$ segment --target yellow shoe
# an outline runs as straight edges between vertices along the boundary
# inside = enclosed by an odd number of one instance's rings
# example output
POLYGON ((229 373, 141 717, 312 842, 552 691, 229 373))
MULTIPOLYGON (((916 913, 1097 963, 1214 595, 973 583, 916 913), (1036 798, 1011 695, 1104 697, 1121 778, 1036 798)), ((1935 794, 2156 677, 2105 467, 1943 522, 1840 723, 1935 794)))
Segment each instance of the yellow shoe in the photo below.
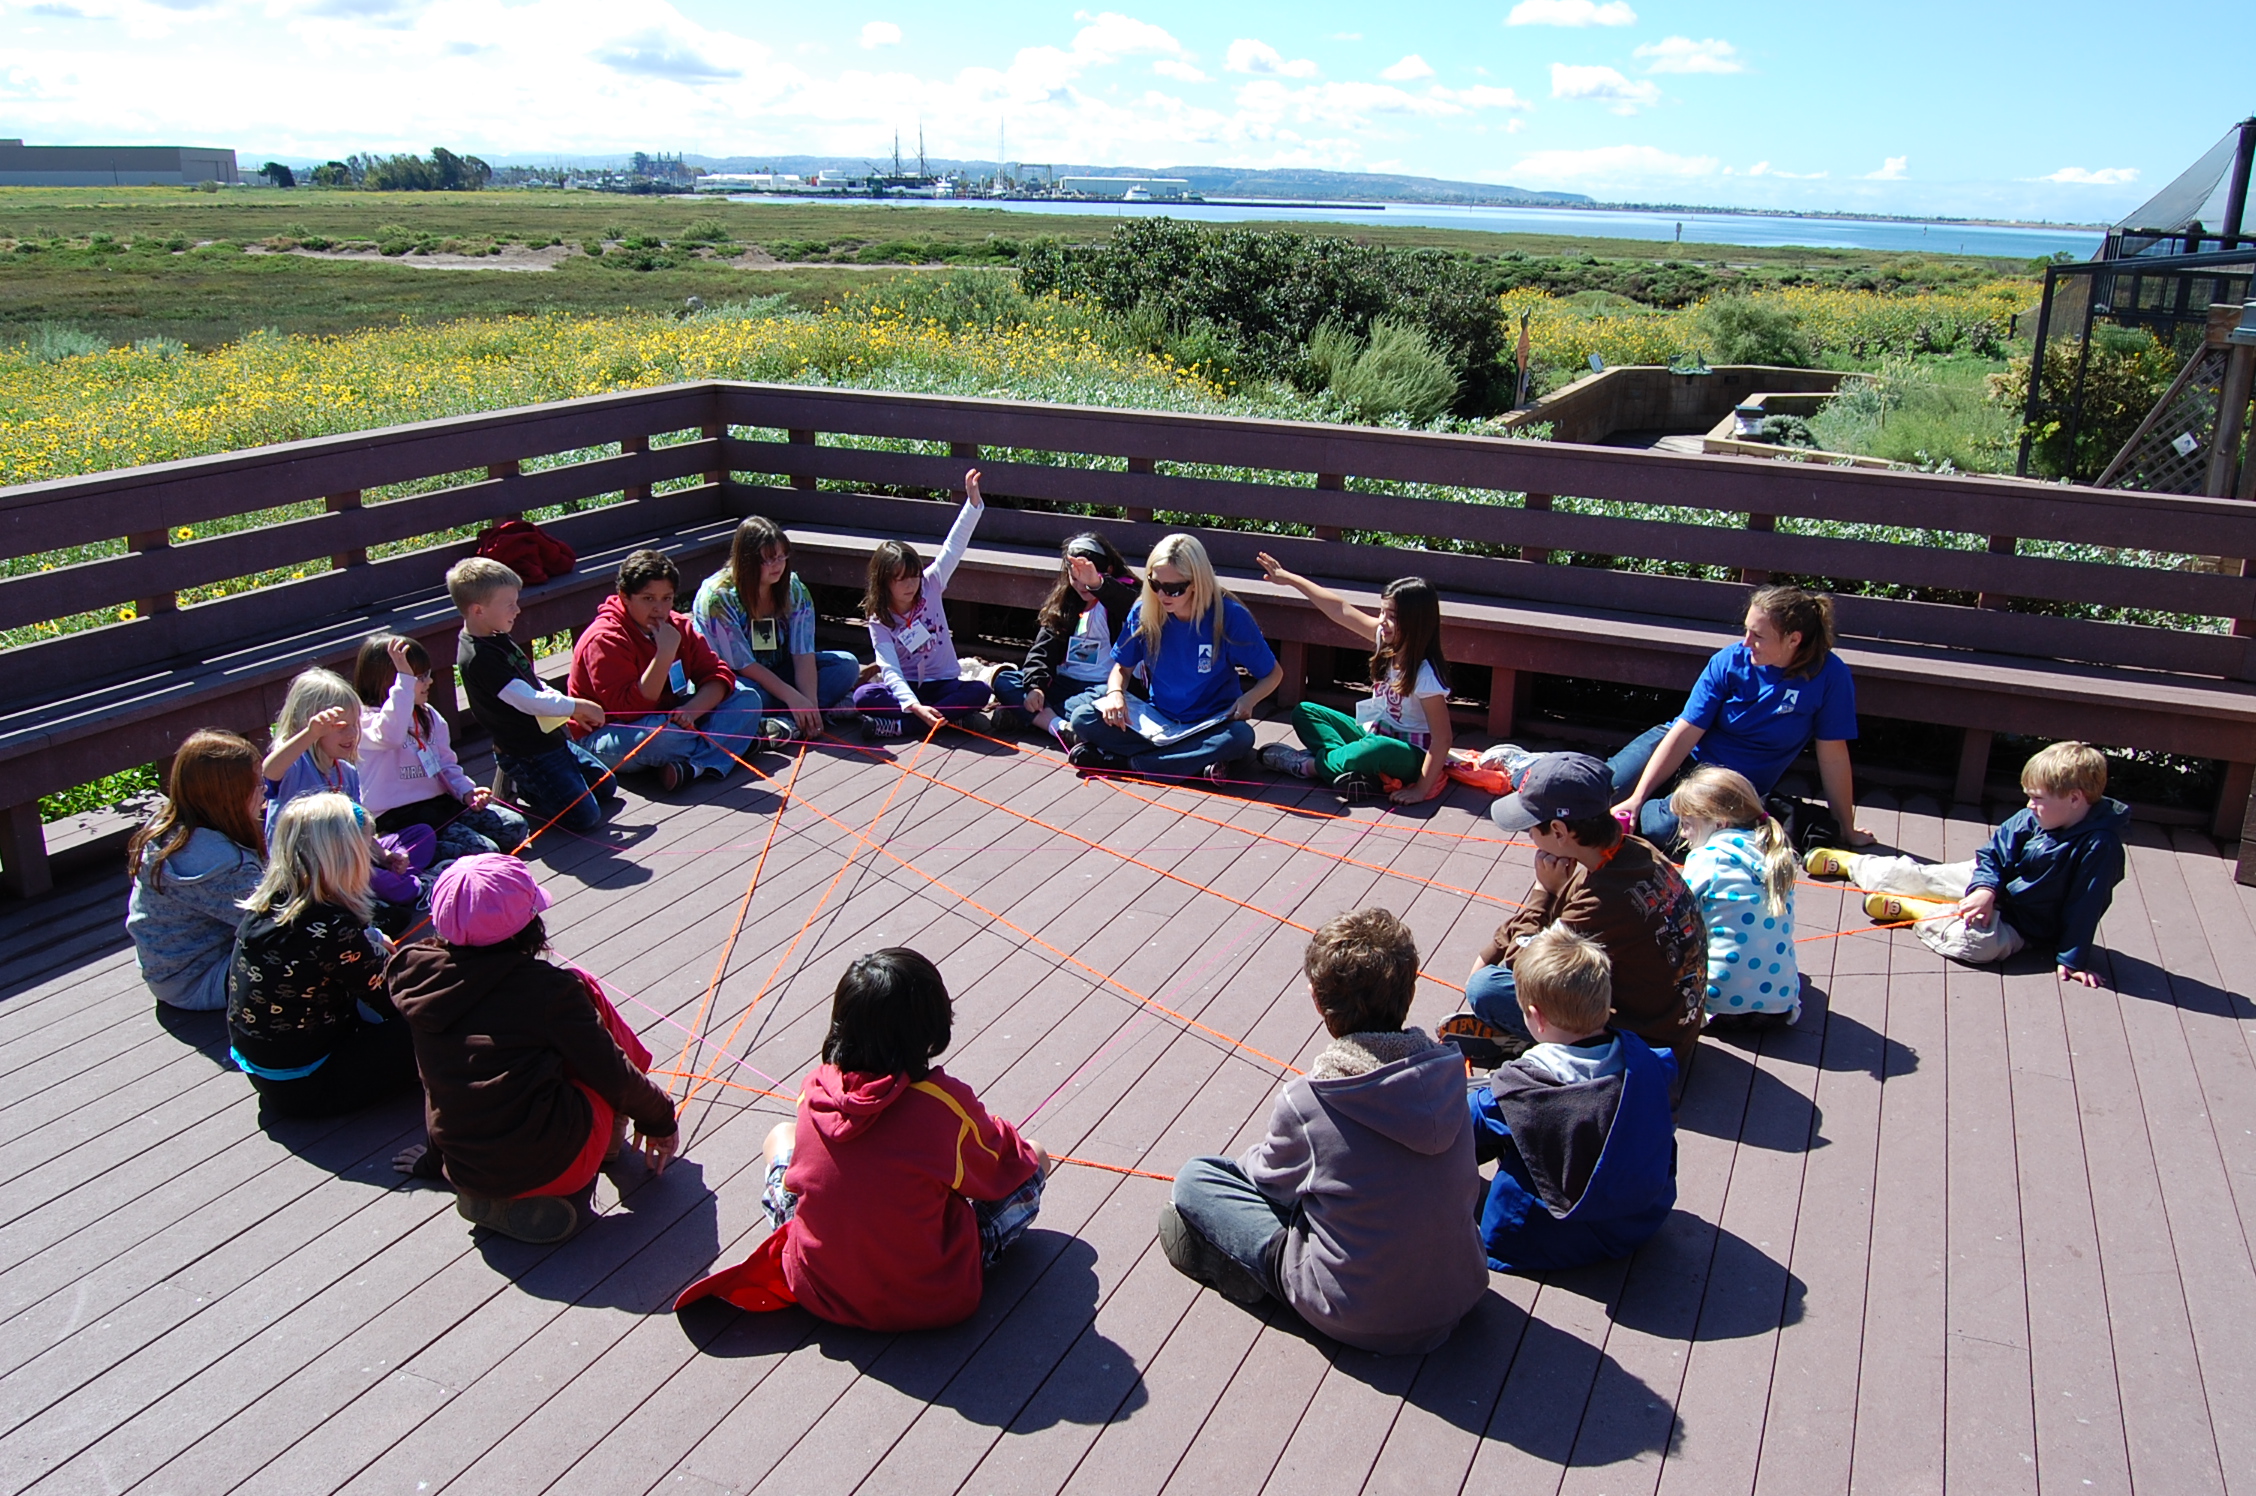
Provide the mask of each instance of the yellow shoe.
POLYGON ((1849 874, 1846 858, 1848 854, 1831 848, 1819 848, 1809 851, 1804 860, 1804 867, 1808 876, 1815 878, 1847 878, 1849 874))
POLYGON ((1922 921, 1948 912, 1956 906, 1951 903, 1874 892, 1863 901, 1866 912, 1876 921, 1891 923, 1922 921))

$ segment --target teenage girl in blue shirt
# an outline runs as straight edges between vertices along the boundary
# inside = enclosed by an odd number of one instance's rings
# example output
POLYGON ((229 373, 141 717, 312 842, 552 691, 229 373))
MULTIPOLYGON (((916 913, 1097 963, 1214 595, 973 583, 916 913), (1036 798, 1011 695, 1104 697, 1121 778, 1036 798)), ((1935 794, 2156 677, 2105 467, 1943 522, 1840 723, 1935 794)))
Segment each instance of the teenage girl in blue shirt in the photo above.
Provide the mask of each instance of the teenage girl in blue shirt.
POLYGON ((1680 828, 1665 793, 1688 764, 1712 764, 1739 771, 1763 797, 1813 740, 1825 796, 1850 846, 1869 845, 1874 837, 1856 824, 1849 741, 1857 735, 1854 685, 1846 665, 1832 652, 1835 635, 1831 597, 1787 585, 1761 589, 1750 599, 1742 639, 1712 655, 1677 718, 1638 737, 1609 761, 1618 817, 1631 818, 1639 834, 1665 849, 1677 844, 1680 828))

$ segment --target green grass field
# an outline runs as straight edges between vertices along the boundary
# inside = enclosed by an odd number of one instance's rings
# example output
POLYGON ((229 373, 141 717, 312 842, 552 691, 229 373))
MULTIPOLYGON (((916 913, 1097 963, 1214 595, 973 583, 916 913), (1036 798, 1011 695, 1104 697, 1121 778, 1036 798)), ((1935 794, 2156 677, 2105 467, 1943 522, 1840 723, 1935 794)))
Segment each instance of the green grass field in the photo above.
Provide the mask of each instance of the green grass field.
MULTIPOLYGON (((0 336, 41 320, 68 324, 114 343, 169 336, 203 349, 260 328, 326 334, 394 323, 539 312, 678 311, 691 295, 715 303, 780 293, 809 308, 917 263, 1007 260, 996 240, 1103 239, 1124 219, 1047 215, 997 208, 911 206, 863 202, 730 202, 549 191, 442 194, 256 189, 201 193, 175 188, 0 188, 0 336), (789 264, 755 268, 692 252, 671 268, 625 271, 575 253, 549 271, 416 268, 410 256, 333 260, 241 253, 243 247, 278 238, 583 244, 624 239, 673 243, 699 223, 717 224, 734 246, 757 246, 789 264)), ((1273 223, 1244 226, 1487 255, 1568 256, 1637 263, 1671 260, 1731 267, 1751 282, 1786 273, 1836 277, 1887 267, 1903 258, 1867 251, 1720 246, 1349 224, 1273 223)), ((1938 276, 1980 279, 2022 269, 2018 262, 1922 262, 1938 276)))

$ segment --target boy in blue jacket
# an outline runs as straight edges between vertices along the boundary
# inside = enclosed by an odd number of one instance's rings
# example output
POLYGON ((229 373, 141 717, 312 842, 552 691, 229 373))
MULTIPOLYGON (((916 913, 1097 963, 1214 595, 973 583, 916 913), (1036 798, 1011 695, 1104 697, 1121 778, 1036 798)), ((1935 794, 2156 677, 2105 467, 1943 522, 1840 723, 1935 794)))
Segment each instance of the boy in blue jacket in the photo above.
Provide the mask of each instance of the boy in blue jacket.
POLYGON ((1526 941, 1513 962, 1515 992, 1533 1047, 1467 1088, 1477 1161, 1499 1165, 1481 1210, 1481 1236, 1493 1270, 1523 1272, 1567 1268, 1628 1255, 1659 1230, 1676 1202, 1675 1137, 1669 1098, 1677 1068, 1670 1050, 1655 1050, 1633 1033, 1607 1026, 1612 1009, 1611 964, 1603 945, 1556 924, 1526 941))
POLYGON ((2101 983, 2094 965, 2096 928, 2124 871, 2123 830, 2130 816, 2126 805, 2105 796, 2107 765, 2099 751, 2083 743, 2063 742, 2046 747, 2027 761, 2021 776, 2028 807, 2007 820, 1972 861, 1943 865, 1817 848, 1805 860, 1813 877, 1839 876, 1869 893, 1865 908, 1876 920, 1910 922, 1919 941, 1948 958, 1978 965, 2003 961, 2028 945, 2050 946, 2059 979, 2097 988, 2101 983))

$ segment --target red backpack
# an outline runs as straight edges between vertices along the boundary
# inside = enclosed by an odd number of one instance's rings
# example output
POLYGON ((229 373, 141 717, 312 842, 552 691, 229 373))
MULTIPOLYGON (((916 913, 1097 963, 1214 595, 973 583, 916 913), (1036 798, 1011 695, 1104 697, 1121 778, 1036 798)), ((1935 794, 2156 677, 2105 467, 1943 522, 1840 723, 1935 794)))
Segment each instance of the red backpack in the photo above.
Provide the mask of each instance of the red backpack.
POLYGON ((572 572, 576 566, 576 555, 571 547, 523 519, 511 519, 482 530, 477 537, 477 555, 499 561, 517 573, 524 586, 532 587, 572 572))

